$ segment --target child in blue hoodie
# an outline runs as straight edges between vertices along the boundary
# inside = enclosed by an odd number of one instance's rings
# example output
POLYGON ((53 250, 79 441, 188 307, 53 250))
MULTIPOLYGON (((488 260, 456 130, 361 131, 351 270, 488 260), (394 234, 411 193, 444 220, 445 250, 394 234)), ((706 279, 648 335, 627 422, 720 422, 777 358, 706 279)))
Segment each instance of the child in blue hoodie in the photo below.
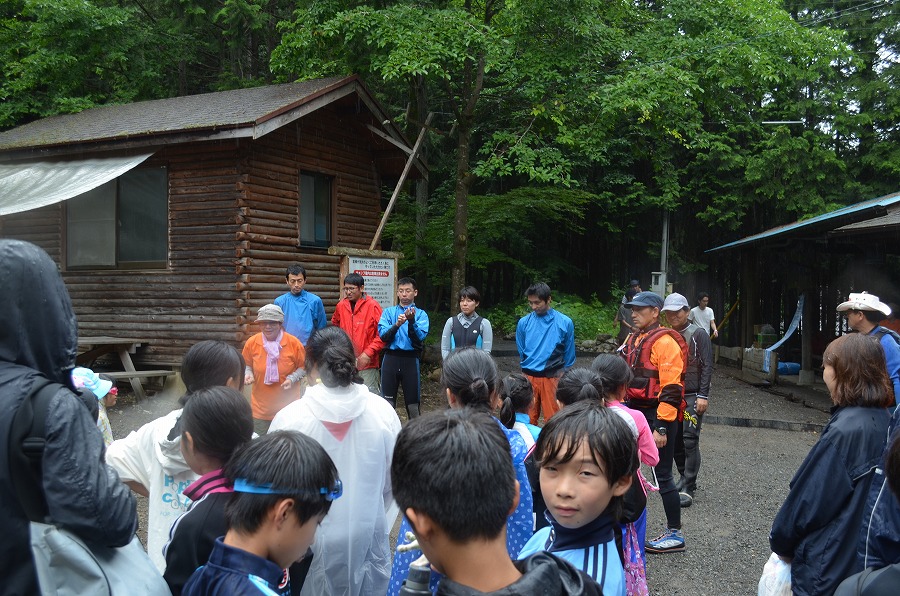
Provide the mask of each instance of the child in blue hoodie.
POLYGON ((546 516, 551 526, 538 530, 519 554, 519 560, 540 551, 547 551, 573 564, 595 580, 607 596, 626 596, 626 587, 623 567, 614 538, 622 508, 623 495, 627 492, 638 465, 637 447, 631 431, 621 417, 598 401, 582 401, 566 407, 550 419, 543 428, 535 447, 535 456, 540 468, 541 491, 547 506, 546 516))

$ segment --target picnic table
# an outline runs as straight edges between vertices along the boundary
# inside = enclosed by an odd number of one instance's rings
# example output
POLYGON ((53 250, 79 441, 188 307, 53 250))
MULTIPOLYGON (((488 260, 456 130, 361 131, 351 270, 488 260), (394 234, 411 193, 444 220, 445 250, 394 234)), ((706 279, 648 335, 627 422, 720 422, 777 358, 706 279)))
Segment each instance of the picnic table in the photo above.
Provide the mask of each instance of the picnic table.
POLYGON ((149 343, 149 340, 130 338, 121 338, 106 336, 96 336, 94 337, 79 337, 77 342, 79 353, 76 358, 76 364, 80 366, 89 366, 101 356, 115 352, 118 356, 124 370, 120 372, 103 372, 113 379, 127 378, 130 382, 135 394, 138 399, 143 399, 146 395, 141 380, 147 378, 166 377, 176 374, 172 370, 136 370, 131 357, 141 345, 149 343))

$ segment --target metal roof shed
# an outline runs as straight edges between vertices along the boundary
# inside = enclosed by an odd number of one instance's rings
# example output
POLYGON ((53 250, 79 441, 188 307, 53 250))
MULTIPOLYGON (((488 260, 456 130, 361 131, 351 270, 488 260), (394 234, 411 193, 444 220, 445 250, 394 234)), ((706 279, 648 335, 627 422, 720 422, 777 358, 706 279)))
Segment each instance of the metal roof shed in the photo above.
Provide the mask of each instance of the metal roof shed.
POLYGON ((736 254, 741 271, 741 297, 740 338, 742 347, 752 345, 754 326, 766 319, 783 328, 790 319, 799 294, 806 293, 803 315, 805 333, 801 333, 801 382, 812 380, 814 356, 820 355, 827 343, 844 331, 843 322, 835 312, 835 307, 851 291, 867 290, 889 300, 900 301, 900 290, 891 271, 900 266, 900 241, 900 191, 864 201, 813 217, 780 226, 710 249, 707 253, 736 254))

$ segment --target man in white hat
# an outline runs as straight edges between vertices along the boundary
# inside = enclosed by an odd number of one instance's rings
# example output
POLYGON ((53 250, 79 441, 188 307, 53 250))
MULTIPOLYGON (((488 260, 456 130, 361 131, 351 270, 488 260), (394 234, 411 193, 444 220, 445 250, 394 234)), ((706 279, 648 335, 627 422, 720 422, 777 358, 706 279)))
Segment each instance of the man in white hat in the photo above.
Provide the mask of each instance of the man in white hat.
POLYGON ((876 296, 865 291, 860 293, 851 293, 848 300, 838 305, 837 311, 846 317, 850 328, 860 333, 875 336, 881 343, 885 357, 886 367, 894 389, 895 403, 899 403, 900 397, 900 336, 895 332, 880 325, 878 323, 891 314, 891 309, 876 296))
POLYGON ((670 327, 681 334, 688 346, 688 360, 684 378, 684 397, 686 406, 678 433, 675 438, 674 460, 681 476, 677 486, 682 507, 690 507, 693 501, 701 459, 699 448, 699 437, 704 414, 707 410, 713 366, 712 347, 710 336, 703 327, 688 319, 691 311, 687 299, 678 292, 666 296, 662 310, 670 327))

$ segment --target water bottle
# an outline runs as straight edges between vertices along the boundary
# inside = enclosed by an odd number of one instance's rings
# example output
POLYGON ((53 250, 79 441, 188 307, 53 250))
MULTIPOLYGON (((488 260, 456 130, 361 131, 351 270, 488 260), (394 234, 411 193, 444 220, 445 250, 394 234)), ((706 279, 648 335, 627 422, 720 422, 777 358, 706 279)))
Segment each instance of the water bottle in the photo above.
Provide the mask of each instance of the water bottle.
POLYGON ((429 585, 431 574, 431 570, 429 565, 421 565, 411 564, 409 568, 409 573, 399 592, 399 596, 431 596, 431 592, 429 585))

